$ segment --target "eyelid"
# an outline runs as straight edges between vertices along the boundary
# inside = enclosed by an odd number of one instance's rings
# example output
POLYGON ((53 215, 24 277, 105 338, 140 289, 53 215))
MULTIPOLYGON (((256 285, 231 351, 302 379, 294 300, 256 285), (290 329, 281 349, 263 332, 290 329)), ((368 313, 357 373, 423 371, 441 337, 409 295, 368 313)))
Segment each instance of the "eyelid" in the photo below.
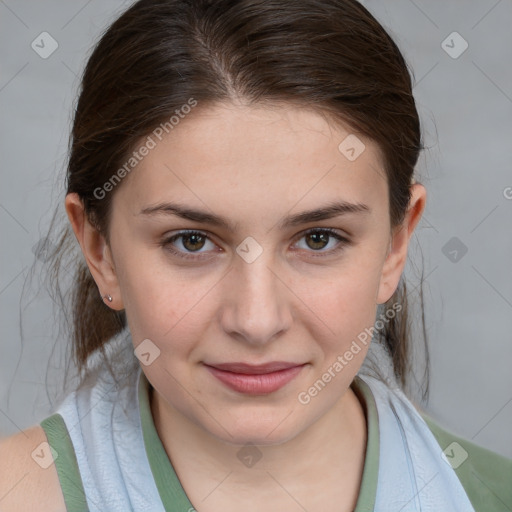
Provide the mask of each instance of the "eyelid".
POLYGON ((295 240, 299 239, 311 233, 318 232, 326 232, 334 237, 338 237, 347 240, 349 239, 349 235, 345 232, 336 228, 325 227, 319 226, 315 226, 317 227, 308 228, 300 232, 296 235, 295 240))
POLYGON ((159 245, 168 251, 183 259, 196 260, 208 259, 212 256, 205 252, 187 252, 175 249, 172 244, 175 241, 188 235, 198 235, 203 237, 215 244, 210 233, 207 231, 192 229, 184 229, 169 235, 164 235, 162 239, 159 243, 159 245))
POLYGON ((311 257, 328 257, 337 254, 341 251, 345 249, 346 246, 352 243, 348 235, 342 234, 341 235, 340 230, 334 228, 317 226, 318 227, 309 228, 297 234, 294 243, 299 240, 311 233, 319 232, 326 233, 330 236, 338 241, 338 244, 333 248, 329 250, 325 251, 317 251, 311 250, 307 251, 311 257))

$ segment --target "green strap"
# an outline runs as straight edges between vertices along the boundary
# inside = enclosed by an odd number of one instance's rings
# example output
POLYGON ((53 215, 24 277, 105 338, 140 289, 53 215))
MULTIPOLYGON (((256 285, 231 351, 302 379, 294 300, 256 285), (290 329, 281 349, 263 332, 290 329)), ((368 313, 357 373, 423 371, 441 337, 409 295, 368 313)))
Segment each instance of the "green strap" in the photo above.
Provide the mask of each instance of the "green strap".
POLYGON ((139 404, 143 436, 148 459, 153 476, 156 485, 163 505, 166 511, 170 512, 195 510, 184 490, 173 468, 159 437, 151 414, 148 382, 143 371, 141 371, 138 390, 139 404))
POLYGON ((357 502, 354 512, 373 512, 375 507, 378 479, 380 451, 379 426, 379 422, 377 409, 374 397, 368 385, 360 378, 356 376, 351 386, 357 397, 362 404, 366 414, 367 432, 367 443, 364 467, 359 496, 357 502))
POLYGON ((67 512, 88 512, 88 506, 75 452, 65 422, 60 414, 56 413, 40 422, 40 426, 44 429, 52 452, 54 456, 54 460, 65 502, 67 512))
POLYGON ((479 446, 442 428, 431 418, 426 414, 422 412, 422 416, 432 432, 453 468, 465 490, 476 512, 512 512, 512 460, 479 446))

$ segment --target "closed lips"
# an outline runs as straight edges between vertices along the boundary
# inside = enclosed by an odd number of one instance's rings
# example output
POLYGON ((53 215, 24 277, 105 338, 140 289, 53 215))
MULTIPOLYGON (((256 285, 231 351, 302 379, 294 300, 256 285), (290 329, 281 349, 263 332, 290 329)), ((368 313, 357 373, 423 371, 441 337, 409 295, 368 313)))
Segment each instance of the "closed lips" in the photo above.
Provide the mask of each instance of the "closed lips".
POLYGON ((261 365, 252 365, 240 362, 232 363, 206 364, 206 365, 217 369, 234 373, 249 375, 263 374, 267 374, 276 372, 299 366, 302 366, 306 363, 296 363, 276 361, 277 362, 272 362, 261 365))

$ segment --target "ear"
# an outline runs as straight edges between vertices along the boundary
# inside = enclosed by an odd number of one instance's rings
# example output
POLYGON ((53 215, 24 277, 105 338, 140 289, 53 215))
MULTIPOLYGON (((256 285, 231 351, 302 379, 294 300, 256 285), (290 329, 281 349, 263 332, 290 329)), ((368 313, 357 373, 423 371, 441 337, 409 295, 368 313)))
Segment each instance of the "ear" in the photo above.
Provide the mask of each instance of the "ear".
POLYGON ((110 248, 103 237, 99 232, 89 221, 86 214, 80 197, 75 193, 71 193, 66 195, 65 206, 67 214, 75 235, 80 245, 89 269, 98 288, 98 300, 101 300, 111 308, 115 310, 120 310, 124 309, 118 281, 110 248), (112 302, 108 302, 107 295, 112 296, 112 302))
POLYGON ((424 186, 418 183, 411 185, 411 197, 406 214, 402 223, 394 229, 391 237, 389 249, 383 267, 379 287, 377 294, 377 304, 382 304, 391 298, 397 287, 407 260, 407 253, 410 239, 416 226, 420 219, 424 210, 426 203, 426 190, 424 186))

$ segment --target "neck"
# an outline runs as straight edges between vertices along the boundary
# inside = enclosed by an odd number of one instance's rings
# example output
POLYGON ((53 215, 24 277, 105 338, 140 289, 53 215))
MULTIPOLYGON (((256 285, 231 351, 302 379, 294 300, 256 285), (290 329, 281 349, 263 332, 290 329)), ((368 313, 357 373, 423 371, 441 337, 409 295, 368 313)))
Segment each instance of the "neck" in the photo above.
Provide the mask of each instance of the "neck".
MULTIPOLYGON (((364 465, 367 437, 365 410, 352 390, 348 388, 331 409, 295 437, 281 444, 257 446, 261 457, 253 466, 248 463, 247 467, 240 463, 238 453, 242 446, 228 443, 214 436, 190 420, 165 401, 158 392, 152 389, 150 395, 151 408, 156 428, 165 450, 189 498, 199 503, 226 478, 229 484, 224 483, 219 487, 227 497, 231 493, 246 499, 257 491, 259 496, 265 496, 267 503, 285 489, 292 496, 304 496, 303 500, 317 492, 342 496, 347 510, 353 510, 358 496, 364 465)), ((338 499, 337 510, 344 510, 338 499)))

